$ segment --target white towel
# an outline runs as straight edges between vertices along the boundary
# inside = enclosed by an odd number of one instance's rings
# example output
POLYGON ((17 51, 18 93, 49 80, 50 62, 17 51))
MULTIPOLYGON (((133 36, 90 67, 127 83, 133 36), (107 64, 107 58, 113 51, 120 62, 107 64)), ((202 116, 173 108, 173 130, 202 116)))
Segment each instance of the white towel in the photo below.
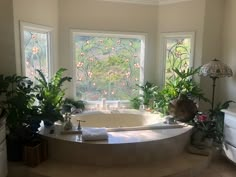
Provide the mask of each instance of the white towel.
POLYGON ((83 140, 107 140, 108 138, 108 134, 106 128, 83 128, 82 131, 82 136, 83 140))

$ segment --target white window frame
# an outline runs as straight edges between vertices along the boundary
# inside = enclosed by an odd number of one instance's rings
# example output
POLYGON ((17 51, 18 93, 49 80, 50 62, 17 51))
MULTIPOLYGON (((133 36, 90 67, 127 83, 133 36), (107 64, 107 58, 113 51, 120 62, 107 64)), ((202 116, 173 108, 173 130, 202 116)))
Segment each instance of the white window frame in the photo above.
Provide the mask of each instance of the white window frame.
POLYGON ((165 79, 166 61, 166 51, 167 39, 184 38, 190 38, 191 40, 191 47, 190 56, 189 67, 193 67, 194 61, 194 53, 195 45, 194 47, 195 41, 195 32, 176 32, 174 33, 163 33, 161 34, 161 38, 160 43, 161 41, 160 48, 160 55, 162 72, 162 85, 166 84, 165 83, 165 79))
MULTIPOLYGON (((73 43, 75 34, 78 34, 86 36, 98 36, 96 35, 107 37, 119 37, 132 38, 136 38, 141 40, 141 53, 140 66, 141 64, 140 71, 140 79, 139 83, 141 86, 144 82, 144 72, 145 54, 146 50, 145 48, 147 45, 147 34, 145 33, 125 32, 103 31, 85 30, 75 29, 71 29, 70 32, 70 36, 71 42, 70 40, 71 48, 71 53, 72 65, 73 77, 76 78, 76 68, 73 66, 76 66, 74 53, 75 47, 74 43, 73 43)), ((74 81, 73 83, 72 90, 73 96, 75 99, 79 99, 76 96, 76 85, 74 81)), ((99 101, 87 101, 88 104, 93 106, 101 102, 99 101)), ((129 104, 129 100, 116 100, 119 101, 123 104, 121 105, 125 105, 129 104)), ((106 102, 109 104, 112 104, 117 101, 111 101, 107 100, 106 102)))
POLYGON ((53 71, 53 53, 52 46, 53 32, 53 28, 48 26, 40 25, 27 22, 20 21, 20 34, 21 52, 21 69, 22 75, 26 76, 25 61, 26 63, 25 59, 24 42, 24 30, 29 30, 35 32, 42 33, 46 33, 48 36, 48 42, 47 40, 48 46, 48 51, 47 55, 48 59, 48 77, 51 78, 53 71))

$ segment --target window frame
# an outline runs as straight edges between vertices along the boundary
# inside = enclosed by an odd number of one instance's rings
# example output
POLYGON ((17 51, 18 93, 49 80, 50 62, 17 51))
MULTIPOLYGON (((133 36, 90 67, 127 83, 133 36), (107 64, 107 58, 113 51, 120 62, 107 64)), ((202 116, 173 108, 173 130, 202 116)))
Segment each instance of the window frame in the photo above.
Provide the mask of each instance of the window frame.
MULTIPOLYGON (((141 40, 141 45, 142 45, 141 49, 140 66, 141 64, 140 71, 140 78, 139 83, 141 86, 144 82, 144 78, 145 58, 146 55, 145 55, 147 43, 147 34, 145 33, 129 32, 109 31, 105 31, 87 30, 75 29, 71 29, 70 32, 70 42, 72 65, 71 64, 73 77, 74 79, 76 76, 76 69, 75 57, 75 44, 73 43, 74 39, 74 37, 76 34, 80 34, 85 36, 87 35, 91 36, 95 36, 114 37, 118 37, 116 36, 128 38, 130 37, 133 38, 137 38, 141 40)), ((119 101, 122 105, 126 105, 126 107, 129 103, 129 100, 107 100, 105 101, 109 104, 113 104, 117 101, 119 101)), ((76 95, 76 82, 73 82, 72 85, 73 85, 72 88, 73 98, 78 99, 78 98, 76 95)), ((100 100, 94 101, 89 101, 85 100, 88 104, 93 106, 101 102, 100 100)))
POLYGON ((164 87, 165 83, 165 79, 166 61, 166 51, 167 41, 168 39, 179 38, 190 38, 191 42, 191 47, 190 56, 189 67, 193 67, 194 61, 195 42, 195 32, 172 32, 170 33, 161 33, 160 47, 160 51, 161 67, 162 68, 161 75, 161 83, 164 87))
POLYGON ((26 61, 25 59, 24 36, 24 30, 29 30, 33 32, 42 33, 46 33, 47 35, 47 42, 48 46, 47 51, 48 51, 47 55, 48 59, 48 79, 50 79, 53 73, 53 41, 53 30, 55 30, 51 27, 37 24, 21 21, 20 22, 20 36, 21 60, 21 71, 22 75, 26 76, 26 69, 25 65, 26 61))

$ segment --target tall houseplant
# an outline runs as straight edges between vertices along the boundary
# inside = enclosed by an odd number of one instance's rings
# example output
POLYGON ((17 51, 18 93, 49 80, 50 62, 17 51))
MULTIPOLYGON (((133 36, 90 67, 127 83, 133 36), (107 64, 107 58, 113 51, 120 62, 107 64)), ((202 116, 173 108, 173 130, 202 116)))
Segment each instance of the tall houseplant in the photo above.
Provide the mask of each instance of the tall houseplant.
POLYGON ((37 119, 32 115, 37 114, 37 109, 34 105, 36 98, 34 93, 34 89, 33 84, 28 78, 20 76, 14 75, 8 76, 0 75, 0 87, 1 105, 5 111, 4 115, 6 118, 7 127, 9 131, 7 137, 8 159, 13 161, 17 160, 21 160, 22 156, 22 149, 24 144, 30 141, 34 138, 36 132, 39 126, 40 120, 37 119))
POLYGON ((20 127, 26 126, 28 127, 32 125, 33 120, 32 115, 36 113, 37 109, 34 105, 36 98, 34 92, 35 90, 33 86, 33 82, 26 77, 14 75, 4 77, 2 74, 0 77, 0 83, 1 87, 0 90, 0 94, 2 97, 2 102, 1 102, 5 109, 7 113, 7 127, 9 128, 10 132, 14 132, 15 131, 20 127))
POLYGON ((64 100, 65 91, 62 87, 65 82, 70 82, 72 78, 70 77, 64 77, 63 74, 66 70, 67 69, 61 68, 55 74, 50 80, 47 80, 45 76, 42 71, 38 70, 37 71, 39 75, 39 77, 35 79, 38 81, 37 85, 35 86, 36 90, 36 96, 38 100, 39 110, 39 115, 44 122, 46 126, 50 126, 51 125, 56 121, 60 120, 63 121, 63 117, 61 113, 61 108, 63 104, 64 100))

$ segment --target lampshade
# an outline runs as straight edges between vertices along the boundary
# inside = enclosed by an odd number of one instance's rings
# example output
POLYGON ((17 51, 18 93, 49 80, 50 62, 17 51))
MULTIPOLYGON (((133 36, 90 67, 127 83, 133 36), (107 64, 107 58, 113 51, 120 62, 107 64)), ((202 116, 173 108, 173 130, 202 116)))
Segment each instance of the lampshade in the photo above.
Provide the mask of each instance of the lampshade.
POLYGON ((207 76, 213 78, 230 77, 234 74, 233 73, 231 69, 232 68, 230 68, 226 65, 220 61, 216 59, 213 60, 208 63, 204 65, 200 68, 200 72, 199 74, 203 76, 207 76))

